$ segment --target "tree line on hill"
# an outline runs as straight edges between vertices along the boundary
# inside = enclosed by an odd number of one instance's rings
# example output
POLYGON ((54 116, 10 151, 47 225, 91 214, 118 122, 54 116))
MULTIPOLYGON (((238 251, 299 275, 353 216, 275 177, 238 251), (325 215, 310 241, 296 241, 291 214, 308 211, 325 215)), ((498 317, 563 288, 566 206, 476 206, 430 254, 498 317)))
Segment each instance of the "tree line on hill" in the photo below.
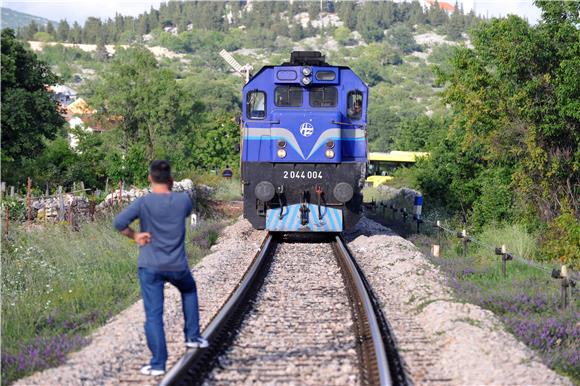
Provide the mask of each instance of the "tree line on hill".
MULTIPOLYGON (((344 24, 343 30, 359 31, 366 42, 381 41, 384 37, 383 30, 399 23, 411 25, 426 25, 443 30, 451 40, 461 39, 464 32, 480 20, 472 11, 466 15, 458 5, 451 15, 440 8, 436 1, 429 9, 423 8, 417 1, 397 3, 388 1, 382 2, 371 1, 362 3, 326 1, 322 4, 315 1, 295 1, 291 3, 285 1, 253 2, 249 4, 241 1, 215 2, 209 1, 172 1, 161 4, 158 10, 153 8, 136 17, 116 14, 114 18, 103 20, 89 16, 82 27, 78 22, 70 23, 62 19, 56 26, 49 22, 45 27, 33 21, 28 26, 17 29, 17 37, 26 40, 38 40, 93 44, 109 44, 143 42, 143 36, 155 31, 162 31, 165 27, 176 28, 178 32, 185 32, 189 29, 209 31, 224 32, 243 26, 247 32, 251 31, 259 40, 274 39, 278 36, 288 37, 295 41, 321 33, 325 33, 324 29, 314 28, 312 21, 319 20, 321 13, 336 13, 344 24), (306 11, 310 18, 305 28, 301 23, 294 20, 295 16, 306 11)), ((327 31, 335 28, 327 26, 327 31)))

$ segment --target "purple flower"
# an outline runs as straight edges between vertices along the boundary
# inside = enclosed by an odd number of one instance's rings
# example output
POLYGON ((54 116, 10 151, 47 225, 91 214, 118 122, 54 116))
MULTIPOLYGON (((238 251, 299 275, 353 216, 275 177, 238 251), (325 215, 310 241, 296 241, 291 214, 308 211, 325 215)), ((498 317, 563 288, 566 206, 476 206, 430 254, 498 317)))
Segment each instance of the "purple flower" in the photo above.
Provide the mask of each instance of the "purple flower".
POLYGON ((16 353, 2 351, 1 368, 2 366, 2 384, 8 384, 25 375, 49 367, 56 366, 63 363, 68 353, 78 349, 87 343, 89 340, 79 335, 60 335, 49 337, 36 337, 33 341, 26 344, 21 344, 16 353))

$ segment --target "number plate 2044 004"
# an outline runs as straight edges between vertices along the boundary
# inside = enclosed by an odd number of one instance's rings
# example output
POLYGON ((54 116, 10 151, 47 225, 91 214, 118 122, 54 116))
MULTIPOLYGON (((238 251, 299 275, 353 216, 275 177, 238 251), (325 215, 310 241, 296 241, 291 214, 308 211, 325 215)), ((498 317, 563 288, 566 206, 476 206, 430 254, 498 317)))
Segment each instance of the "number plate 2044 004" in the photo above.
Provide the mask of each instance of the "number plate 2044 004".
POLYGON ((299 170, 295 171, 283 171, 283 178, 286 179, 321 179, 323 178, 322 171, 311 170, 307 171, 302 170, 299 170))

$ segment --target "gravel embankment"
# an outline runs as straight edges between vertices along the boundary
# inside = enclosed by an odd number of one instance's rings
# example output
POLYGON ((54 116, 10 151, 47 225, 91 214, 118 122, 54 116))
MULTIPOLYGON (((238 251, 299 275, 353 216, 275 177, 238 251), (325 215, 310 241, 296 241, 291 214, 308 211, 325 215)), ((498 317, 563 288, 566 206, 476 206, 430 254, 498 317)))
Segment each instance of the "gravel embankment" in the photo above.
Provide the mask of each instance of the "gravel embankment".
MULTIPOLYGON (((142 301, 138 301, 91 335, 91 343, 80 351, 70 355, 66 363, 59 367, 43 371, 18 381, 15 385, 59 385, 156 385, 161 379, 139 375, 140 366, 148 363, 150 355, 146 345, 143 329, 144 317, 142 301)), ((265 232, 255 231, 247 221, 241 220, 225 229, 210 255, 206 256, 193 270, 199 294, 202 329, 217 312, 238 283, 258 250, 265 236, 265 232)), ((183 333, 183 319, 179 292, 168 284, 165 293, 164 319, 169 353, 168 369, 185 352, 183 333)))
POLYGON ((408 372, 414 384, 479 385, 572 385, 568 379, 557 374, 542 364, 533 352, 505 330, 498 318, 491 312, 475 305, 456 301, 450 289, 444 285, 443 275, 413 244, 393 233, 388 229, 373 221, 363 218, 353 233, 349 235, 351 249, 382 304, 385 315, 392 327, 408 372))
POLYGON ((258 296, 255 307, 244 322, 232 346, 220 360, 220 369, 213 370, 205 385, 273 384, 296 385, 350 385, 358 383, 358 361, 355 349, 355 338, 350 307, 341 272, 329 244, 282 243, 278 246, 270 271, 258 296))
MULTIPOLYGON (((532 351, 505 330, 500 321, 491 312, 474 305, 458 302, 444 283, 443 274, 409 242, 376 223, 363 218, 354 232, 347 236, 351 249, 382 304, 385 315, 392 327, 409 375, 414 384, 477 385, 572 385, 568 379, 557 374, 542 364, 532 351)), ((223 365, 233 371, 212 373, 213 384, 247 383, 265 384, 357 384, 358 371, 354 346, 351 315, 340 272, 331 253, 307 251, 299 244, 283 246, 273 265, 254 312, 245 323, 234 347, 223 360, 223 365)), ((92 343, 70 356, 64 365, 35 374, 16 383, 22 385, 154 385, 161 379, 141 376, 137 370, 150 359, 143 332, 144 314, 140 300, 91 335, 92 343)), ((247 221, 242 220, 225 229, 217 245, 193 270, 200 294, 201 323, 205 326, 222 305, 243 275, 266 234, 253 230, 247 221)), ((168 368, 184 353, 180 294, 169 285, 166 291, 165 323, 170 356, 168 368)))

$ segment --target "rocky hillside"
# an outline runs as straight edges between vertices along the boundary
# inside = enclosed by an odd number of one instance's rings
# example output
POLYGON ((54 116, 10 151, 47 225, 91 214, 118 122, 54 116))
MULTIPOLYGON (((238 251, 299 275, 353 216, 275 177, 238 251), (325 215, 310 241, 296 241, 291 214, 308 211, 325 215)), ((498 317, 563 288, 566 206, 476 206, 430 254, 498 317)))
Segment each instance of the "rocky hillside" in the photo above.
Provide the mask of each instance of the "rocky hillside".
POLYGON ((16 11, 5 7, 1 7, 1 24, 0 22, 2 28, 10 28, 15 29, 29 25, 33 21, 39 25, 46 26, 49 22, 56 23, 44 18, 16 11))

